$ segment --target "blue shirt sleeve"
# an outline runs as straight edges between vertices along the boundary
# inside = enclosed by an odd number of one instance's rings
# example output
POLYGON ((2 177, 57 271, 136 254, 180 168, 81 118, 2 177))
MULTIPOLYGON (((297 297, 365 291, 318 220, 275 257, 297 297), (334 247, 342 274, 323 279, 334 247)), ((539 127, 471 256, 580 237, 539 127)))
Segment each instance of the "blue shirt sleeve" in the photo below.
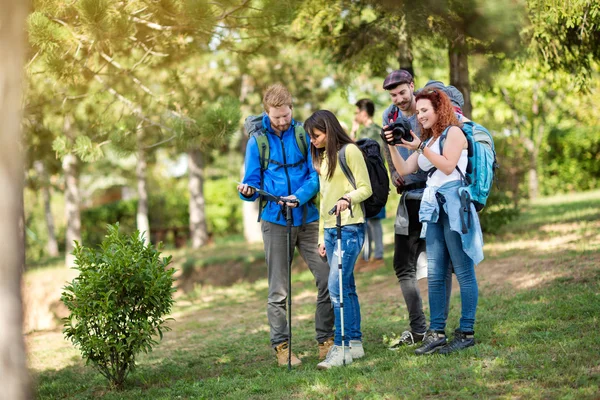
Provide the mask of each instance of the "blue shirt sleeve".
MULTIPOLYGON (((257 143, 255 138, 251 137, 247 143, 245 159, 245 174, 242 183, 244 183, 254 187, 260 188, 260 181, 261 177, 259 156, 257 143)), ((246 197, 238 192, 240 199, 247 201, 255 201, 258 196, 256 192, 250 197, 246 197)))

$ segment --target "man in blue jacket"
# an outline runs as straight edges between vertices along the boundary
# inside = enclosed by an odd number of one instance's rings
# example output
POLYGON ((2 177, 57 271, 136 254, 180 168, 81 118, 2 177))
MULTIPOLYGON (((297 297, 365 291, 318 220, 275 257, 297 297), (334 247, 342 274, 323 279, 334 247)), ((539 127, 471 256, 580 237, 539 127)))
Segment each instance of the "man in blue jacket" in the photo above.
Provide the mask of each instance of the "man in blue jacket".
MULTIPOLYGON (((275 84, 267 89, 263 98, 264 114, 262 120, 262 131, 268 140, 269 160, 267 168, 262 172, 257 140, 256 136, 251 136, 246 148, 245 165, 245 175, 242 183, 237 187, 241 199, 247 201, 255 201, 259 196, 253 188, 260 188, 262 175, 262 188, 271 194, 291 200, 297 200, 297 203, 285 203, 292 208, 292 243, 299 251, 315 278, 318 291, 315 319, 316 337, 319 344, 319 358, 324 359, 333 342, 334 316, 328 290, 329 265, 318 255, 318 210, 311 200, 319 191, 319 181, 317 172, 313 168, 310 151, 302 152, 296 136, 296 130, 299 123, 292 118, 292 96, 282 84, 275 84)), ((279 365, 287 365, 289 332, 286 317, 286 303, 288 292, 287 230, 285 217, 279 204, 268 200, 263 209, 259 211, 268 273, 269 292, 268 297, 267 312, 270 328, 271 345, 275 349, 279 365)), ((292 366, 300 365, 301 361, 292 353, 292 366)), ((304 135, 307 149, 311 148, 308 135, 304 135)))

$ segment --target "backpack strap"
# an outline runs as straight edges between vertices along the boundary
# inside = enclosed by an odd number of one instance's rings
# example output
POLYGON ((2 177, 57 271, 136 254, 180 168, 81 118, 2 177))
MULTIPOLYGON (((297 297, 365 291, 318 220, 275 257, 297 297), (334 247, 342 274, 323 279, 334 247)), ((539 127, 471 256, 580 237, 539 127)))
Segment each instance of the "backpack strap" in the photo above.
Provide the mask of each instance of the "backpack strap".
MULTIPOLYGON (((439 141, 440 155, 444 154, 443 153, 443 147, 448 133, 450 129, 453 125, 446 128, 440 136, 439 141)), ((470 183, 468 177, 459 169, 458 164, 454 167, 458 172, 462 180, 465 185, 469 185, 470 183)), ((465 135, 468 145, 468 158, 473 154, 472 143, 468 140, 466 132, 457 126, 465 135)), ((428 172, 428 178, 432 176, 438 168, 434 166, 428 172)))
MULTIPOLYGON (((347 144, 344 144, 338 153, 338 163, 342 171, 354 189, 356 189, 356 182, 352 172, 348 166, 345 153, 347 144)), ((363 216, 366 221, 366 212, 364 202, 361 202, 361 208, 363 212, 363 216)), ((353 217, 351 208, 349 208, 352 217, 353 217)))
POLYGON ((294 129, 295 134, 296 142, 305 160, 307 159, 308 149, 308 141, 307 136, 305 130, 301 124, 297 123, 296 123, 294 129))

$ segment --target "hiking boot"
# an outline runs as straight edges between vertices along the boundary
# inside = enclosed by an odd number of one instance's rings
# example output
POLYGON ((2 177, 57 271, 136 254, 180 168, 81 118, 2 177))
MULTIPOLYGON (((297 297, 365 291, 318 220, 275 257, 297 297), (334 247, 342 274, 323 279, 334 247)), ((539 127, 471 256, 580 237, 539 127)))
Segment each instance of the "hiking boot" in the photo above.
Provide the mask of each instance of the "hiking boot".
POLYGON ((326 357, 330 349, 334 344, 334 338, 332 337, 323 342, 318 344, 319 354, 319 360, 324 360, 326 357))
POLYGON ((351 364, 353 361, 352 355, 348 346, 345 347, 345 358, 343 355, 344 352, 341 346, 333 345, 329 351, 326 357, 326 359, 317 365, 317 369, 325 370, 330 368, 344 365, 344 359, 346 365, 351 364))
POLYGON ((459 351, 464 349, 475 345, 474 332, 462 332, 456 329, 453 339, 445 346, 440 349, 439 353, 444 355, 459 351))
POLYGON ((350 351, 353 360, 358 359, 364 356, 365 354, 363 346, 361 341, 359 340, 350 340, 349 343, 350 351))
POLYGON ((407 346, 411 346, 416 344, 422 342, 425 336, 425 333, 418 333, 410 331, 404 331, 399 338, 395 339, 388 348, 388 349, 392 351, 396 351, 403 347, 407 346))
MULTIPOLYGON (((287 342, 283 342, 275 347, 276 354, 279 367, 280 366, 288 366, 288 358, 289 350, 287 342)), ((291 366, 293 367, 297 366, 301 364, 301 360, 297 358, 295 354, 292 351, 291 358, 291 366)))
POLYGON ((436 331, 428 330, 422 342, 422 346, 415 350, 415 354, 417 355, 432 354, 441 349, 447 342, 447 340, 444 331, 436 331))

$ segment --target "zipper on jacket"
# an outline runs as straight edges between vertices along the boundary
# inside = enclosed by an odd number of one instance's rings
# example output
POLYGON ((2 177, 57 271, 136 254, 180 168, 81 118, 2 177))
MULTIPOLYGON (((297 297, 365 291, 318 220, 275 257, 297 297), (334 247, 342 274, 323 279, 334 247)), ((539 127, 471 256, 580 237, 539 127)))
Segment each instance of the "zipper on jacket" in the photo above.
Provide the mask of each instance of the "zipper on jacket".
MULTIPOLYGON (((291 193, 291 183, 288 171, 287 160, 284 143, 283 136, 284 138, 284 134, 283 132, 280 138, 283 156, 284 169, 286 177, 287 184, 288 190, 288 197, 291 193)), ((293 225, 293 212, 292 214, 292 227, 293 225)))

